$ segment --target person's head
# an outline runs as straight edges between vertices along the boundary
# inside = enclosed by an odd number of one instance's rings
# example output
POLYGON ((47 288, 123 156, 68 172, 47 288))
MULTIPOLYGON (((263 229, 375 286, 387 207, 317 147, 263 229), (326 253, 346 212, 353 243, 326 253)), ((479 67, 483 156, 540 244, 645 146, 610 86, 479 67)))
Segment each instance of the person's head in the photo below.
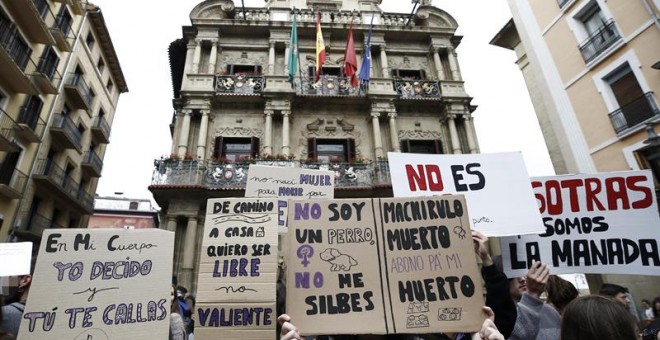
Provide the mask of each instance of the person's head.
POLYGON ((565 280, 560 277, 555 275, 551 275, 548 279, 548 282, 546 287, 547 297, 547 301, 553 305, 559 312, 561 314, 566 306, 573 300, 579 296, 579 292, 571 282, 565 280))
POLYGON ((655 318, 660 318, 660 297, 656 297, 653 301, 651 305, 653 312, 655 318))
POLYGON ((638 340, 635 321, 630 313, 621 304, 611 299, 597 295, 590 295, 577 298, 567 305, 562 316, 561 331, 561 340, 638 340))
POLYGON ((176 287, 176 297, 179 298, 184 298, 186 295, 188 291, 187 290, 185 287, 179 285, 179 286, 176 287))
POLYGON ((171 289, 171 296, 170 301, 171 313, 176 313, 181 314, 181 309, 178 302, 176 294, 176 290, 174 286, 172 286, 171 289))
POLYGON ((626 308, 628 308, 630 301, 627 295, 627 288, 614 284, 606 283, 601 286, 598 294, 612 298, 621 303, 626 308))
POLYGON ((523 293, 527 290, 526 283, 526 278, 527 277, 524 276, 520 277, 509 279, 509 288, 510 288, 509 292, 512 298, 516 299, 514 300, 519 300, 522 296, 523 293))
POLYGON ((651 304, 649 300, 645 299, 643 299, 641 300, 641 304, 644 310, 645 309, 651 308, 651 304))

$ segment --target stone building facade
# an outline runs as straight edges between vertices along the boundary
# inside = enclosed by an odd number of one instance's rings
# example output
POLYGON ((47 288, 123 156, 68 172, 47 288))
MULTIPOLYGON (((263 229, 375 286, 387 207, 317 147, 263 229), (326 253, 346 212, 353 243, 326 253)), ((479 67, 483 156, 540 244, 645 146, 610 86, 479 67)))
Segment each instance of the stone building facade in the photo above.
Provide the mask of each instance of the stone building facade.
POLYGON ((427 153, 477 153, 479 148, 473 124, 471 98, 465 91, 456 52, 462 37, 455 34, 458 24, 449 14, 425 1, 412 13, 384 13, 379 9, 380 0, 321 1, 317 0, 269 0, 263 8, 243 8, 229 0, 209 0, 199 4, 190 12, 191 26, 183 26, 183 37, 173 42, 169 49, 173 87, 172 157, 157 159, 150 189, 161 208, 161 219, 168 230, 176 231, 174 271, 179 283, 195 291, 198 261, 207 199, 221 197, 243 197, 249 163, 334 170, 336 177, 336 197, 392 197, 392 191, 386 157, 388 151, 427 153), (372 18, 370 83, 368 89, 353 88, 343 75, 343 60, 349 27, 352 21, 356 52, 360 66, 372 18), (319 81, 314 80, 316 19, 318 9, 328 58, 319 81), (294 14, 297 22, 299 58, 294 86, 288 81, 291 26, 294 14))
POLYGON ((43 229, 85 227, 94 207, 94 196, 101 172, 116 107, 120 94, 128 91, 127 86, 100 8, 83 1, 40 0, 30 1, 21 0, 0 2, 0 242, 31 240, 39 243, 43 229))

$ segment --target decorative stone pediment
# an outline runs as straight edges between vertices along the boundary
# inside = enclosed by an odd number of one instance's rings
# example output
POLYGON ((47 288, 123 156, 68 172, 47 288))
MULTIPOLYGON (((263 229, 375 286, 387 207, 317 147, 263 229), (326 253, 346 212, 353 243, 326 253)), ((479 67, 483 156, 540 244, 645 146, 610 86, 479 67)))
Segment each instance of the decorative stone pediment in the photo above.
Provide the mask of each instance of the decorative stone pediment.
POLYGON ((191 21, 198 19, 224 19, 233 18, 235 14, 235 6, 233 0, 208 0, 199 4, 191 11, 190 16, 191 21))
POLYGON ((235 127, 223 127, 221 128, 217 128, 215 132, 216 136, 242 137, 263 137, 263 130, 257 128, 235 127))
POLYGON ((446 12, 440 9, 433 7, 429 5, 427 6, 420 6, 420 7, 415 14, 415 20, 416 26, 421 26, 443 28, 457 29, 458 24, 454 18, 446 12))

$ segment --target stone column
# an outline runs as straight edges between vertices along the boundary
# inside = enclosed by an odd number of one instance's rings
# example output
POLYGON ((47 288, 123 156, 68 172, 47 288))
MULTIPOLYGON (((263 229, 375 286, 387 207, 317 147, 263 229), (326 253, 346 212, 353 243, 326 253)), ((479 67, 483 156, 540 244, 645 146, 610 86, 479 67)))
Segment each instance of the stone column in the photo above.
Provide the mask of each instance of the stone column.
POLYGON ((202 39, 196 39, 196 46, 194 51, 193 60, 192 72, 196 74, 199 73, 199 65, 201 57, 201 49, 202 39))
POLYGON ((186 110, 182 110, 183 114, 183 119, 179 136, 178 147, 178 156, 182 158, 184 157, 187 151, 187 147, 189 134, 192 110, 188 109, 184 109, 186 110))
POLYGON ((176 232, 177 224, 177 220, 176 216, 170 215, 168 215, 167 218, 167 230, 172 232, 176 232))
POLYGON ((379 119, 380 113, 371 111, 374 139, 374 146, 376 159, 381 158, 384 156, 380 130, 379 119))
POLYGON ((269 45, 268 66, 267 75, 274 75, 275 65, 275 42, 270 40, 269 45))
POLYGON ((451 114, 447 116, 447 120, 449 128, 450 137, 452 146, 453 154, 462 154, 459 138, 455 122, 456 115, 451 114))
POLYGON ((439 49, 435 47, 431 47, 431 52, 433 56, 435 67, 437 74, 438 80, 445 80, 444 77, 444 71, 440 57, 439 53, 439 49))
POLYGON ((267 155, 272 154, 272 117, 275 111, 271 110, 264 110, 265 123, 264 140, 263 153, 267 155))
POLYGON ((173 141, 171 149, 171 154, 178 154, 178 148, 179 142, 178 144, 183 115, 181 111, 177 110, 175 114, 174 129, 173 141))
POLYGON ((397 114, 396 112, 389 112, 388 114, 389 120, 390 134, 392 146, 394 152, 399 152, 401 151, 400 146, 396 124, 396 120, 397 114))
POLYGON ((288 72, 289 68, 290 50, 290 42, 287 41, 286 44, 285 52, 285 56, 284 63, 285 63, 284 68, 284 74, 285 76, 288 72))
POLYGON ((467 114, 463 116, 464 118, 464 124, 466 132, 467 140, 469 149, 471 154, 475 154, 477 153, 476 136, 474 133, 473 122, 472 124, 473 118, 471 114, 467 114))
POLYGON ((390 78, 388 61, 386 51, 386 46, 387 45, 383 44, 380 47, 380 54, 382 70, 382 74, 383 78, 390 78))
POLYGON ((457 55, 454 48, 449 46, 448 51, 448 57, 452 76, 452 80, 458 81, 462 80, 460 70, 457 59, 457 55))
POLYGON ((210 110, 204 108, 201 112, 202 116, 201 115, 200 127, 197 146, 197 153, 198 157, 202 160, 206 159, 207 138, 208 126, 209 116, 210 110))
POLYGON ((282 153, 286 155, 290 154, 290 147, 289 143, 290 137, 290 131, 289 133, 290 127, 290 121, 289 123, 290 115, 290 110, 282 110, 283 121, 282 124, 283 124, 282 129, 282 153))
POLYGON ((218 49, 218 42, 214 40, 210 41, 212 43, 209 61, 208 68, 207 72, 210 74, 215 74, 216 65, 218 49))
POLYGON ((190 216, 189 215, 184 237, 183 254, 182 276, 180 280, 185 287, 191 287, 193 281, 194 263, 194 256, 198 249, 195 244, 197 227, 197 216, 190 216))

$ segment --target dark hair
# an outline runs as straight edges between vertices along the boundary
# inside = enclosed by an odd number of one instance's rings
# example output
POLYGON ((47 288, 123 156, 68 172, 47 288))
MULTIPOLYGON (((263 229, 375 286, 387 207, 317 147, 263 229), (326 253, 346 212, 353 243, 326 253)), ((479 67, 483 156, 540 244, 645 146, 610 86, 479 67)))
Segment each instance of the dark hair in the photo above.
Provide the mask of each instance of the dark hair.
POLYGON ((635 321, 632 316, 621 304, 603 296, 591 295, 577 298, 567 305, 562 316, 561 331, 561 340, 637 340, 637 334, 635 321))
POLYGON ((660 303, 660 296, 655 298, 654 299, 651 306, 653 313, 655 319, 660 318, 660 309, 658 309, 656 308, 656 304, 660 303))
POLYGON ((176 290, 174 286, 172 286, 174 296, 171 297, 171 313, 177 313, 181 315, 182 313, 181 307, 180 307, 177 296, 176 295, 176 290))
POLYGON ((612 297, 616 297, 617 294, 621 293, 625 294, 628 292, 627 288, 623 287, 619 285, 608 283, 604 283, 601 287, 598 294, 612 297))
POLYGON ((547 297, 547 301, 550 303, 561 313, 568 304, 580 295, 575 286, 570 282, 556 275, 552 275, 548 278, 548 282, 546 287, 547 297))

